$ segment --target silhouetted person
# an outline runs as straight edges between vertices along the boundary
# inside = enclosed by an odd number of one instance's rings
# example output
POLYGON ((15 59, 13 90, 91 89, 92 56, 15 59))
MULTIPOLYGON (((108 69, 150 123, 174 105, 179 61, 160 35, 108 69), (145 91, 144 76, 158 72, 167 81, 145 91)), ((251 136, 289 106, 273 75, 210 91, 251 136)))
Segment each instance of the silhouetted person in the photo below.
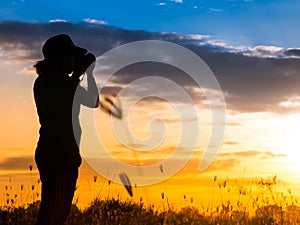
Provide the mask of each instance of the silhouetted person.
POLYGON ((99 102, 98 97, 98 92, 94 78, 92 74, 94 67, 95 56, 89 52, 87 55, 87 50, 74 45, 70 37, 64 34, 60 34, 52 37, 47 40, 43 46, 42 51, 45 58, 35 65, 38 76, 34 84, 34 96, 40 123, 40 135, 35 154, 35 160, 39 171, 42 184, 42 191, 40 207, 36 225, 61 225, 65 222, 70 210, 78 176, 78 168, 81 164, 81 158, 76 140, 80 140, 81 131, 78 119, 80 104, 93 108, 98 106, 99 102), (86 90, 78 85, 80 81, 79 77, 85 72, 89 65, 91 65, 86 73, 87 75, 88 88, 86 90), (73 103, 76 88, 80 100, 73 103))

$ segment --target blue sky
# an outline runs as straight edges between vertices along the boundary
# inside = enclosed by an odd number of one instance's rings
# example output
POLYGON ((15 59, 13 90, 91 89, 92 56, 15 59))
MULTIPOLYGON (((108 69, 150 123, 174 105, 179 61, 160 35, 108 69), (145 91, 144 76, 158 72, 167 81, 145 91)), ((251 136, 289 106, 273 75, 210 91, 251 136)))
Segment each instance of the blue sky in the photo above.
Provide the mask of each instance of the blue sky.
POLYGON ((124 1, 118 1, 114 0, 106 1, 95 0, 77 1, 72 1, 68 0, 62 1, 54 0, 50 1, 28 0, 1 0, 0 5, 0 20, 14 20, 32 22, 46 22, 56 19, 61 19, 70 22, 76 23, 88 18, 105 21, 110 25, 117 26, 122 28, 164 32, 174 32, 188 34, 204 34, 213 36, 224 40, 233 45, 244 45, 248 46, 267 45, 272 45, 284 47, 298 47, 300 44, 300 31, 298 23, 299 19, 300 1, 294 0, 209 0, 154 0, 140 1, 136 0, 124 1))

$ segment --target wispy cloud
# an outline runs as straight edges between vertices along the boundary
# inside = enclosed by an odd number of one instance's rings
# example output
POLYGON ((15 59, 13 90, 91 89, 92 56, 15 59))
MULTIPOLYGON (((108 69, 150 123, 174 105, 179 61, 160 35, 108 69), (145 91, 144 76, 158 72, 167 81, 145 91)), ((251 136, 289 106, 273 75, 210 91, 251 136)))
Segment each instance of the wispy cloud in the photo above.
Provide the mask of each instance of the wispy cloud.
POLYGON ((158 6, 165 6, 167 4, 165 2, 161 2, 156 4, 158 6))
POLYGON ((286 157, 286 154, 279 153, 279 154, 274 153, 270 151, 266 151, 268 152, 265 152, 262 158, 264 159, 269 158, 277 158, 280 157, 278 158, 286 157))
POLYGON ((244 51, 241 51, 244 55, 249 56, 251 56, 263 58, 283 58, 287 56, 284 49, 280 47, 272 46, 255 46, 257 47, 245 49, 244 51))
POLYGON ((107 25, 108 23, 107 22, 103 20, 99 20, 88 18, 82 20, 84 21, 91 24, 103 25, 107 25))
POLYGON ((296 95, 297 96, 293 96, 289 97, 285 100, 279 103, 279 106, 281 106, 285 108, 299 108, 300 106, 300 96, 296 95))
POLYGON ((52 19, 54 20, 50 20, 49 23, 57 23, 68 22, 66 20, 60 19, 52 19))
POLYGON ((223 142, 223 144, 228 145, 234 145, 241 144, 239 142, 231 141, 225 141, 227 142, 223 142))
POLYGON ((218 13, 223 12, 223 10, 219 8, 210 8, 211 13, 212 12, 214 12, 218 13))
POLYGON ((183 0, 169 0, 176 3, 183 3, 183 0))
POLYGON ((286 157, 286 155, 281 153, 276 153, 269 151, 262 151, 252 150, 248 150, 246 151, 229 152, 223 153, 219 153, 218 157, 228 157, 230 158, 235 157, 241 159, 251 157, 255 157, 255 156, 266 159, 267 158, 273 158, 282 157, 286 157))
POLYGON ((29 66, 27 66, 18 71, 17 73, 23 75, 34 75, 36 72, 35 68, 31 65, 29 66))

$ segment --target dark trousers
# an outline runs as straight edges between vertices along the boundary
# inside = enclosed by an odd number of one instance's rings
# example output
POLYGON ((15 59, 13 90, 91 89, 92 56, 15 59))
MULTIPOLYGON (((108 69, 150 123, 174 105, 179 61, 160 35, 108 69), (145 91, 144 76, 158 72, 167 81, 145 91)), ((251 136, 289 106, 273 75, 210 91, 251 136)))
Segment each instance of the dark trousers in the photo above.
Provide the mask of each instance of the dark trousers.
POLYGON ((62 175, 46 175, 40 174, 42 185, 41 202, 37 220, 36 225, 63 225, 65 222, 70 211, 71 206, 76 186, 77 177, 79 176, 77 170, 75 174, 62 175))

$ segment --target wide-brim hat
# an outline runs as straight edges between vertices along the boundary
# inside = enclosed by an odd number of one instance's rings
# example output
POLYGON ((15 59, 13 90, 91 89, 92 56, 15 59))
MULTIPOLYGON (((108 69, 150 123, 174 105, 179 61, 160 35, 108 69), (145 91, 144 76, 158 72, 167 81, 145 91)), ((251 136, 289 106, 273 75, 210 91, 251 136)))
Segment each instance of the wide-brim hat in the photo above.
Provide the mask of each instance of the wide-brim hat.
POLYGON ((45 42, 42 48, 42 51, 45 59, 53 59, 66 55, 70 54, 70 53, 83 55, 87 53, 87 50, 83 48, 76 46, 73 42, 69 35, 65 34, 60 34, 51 37, 45 42))

